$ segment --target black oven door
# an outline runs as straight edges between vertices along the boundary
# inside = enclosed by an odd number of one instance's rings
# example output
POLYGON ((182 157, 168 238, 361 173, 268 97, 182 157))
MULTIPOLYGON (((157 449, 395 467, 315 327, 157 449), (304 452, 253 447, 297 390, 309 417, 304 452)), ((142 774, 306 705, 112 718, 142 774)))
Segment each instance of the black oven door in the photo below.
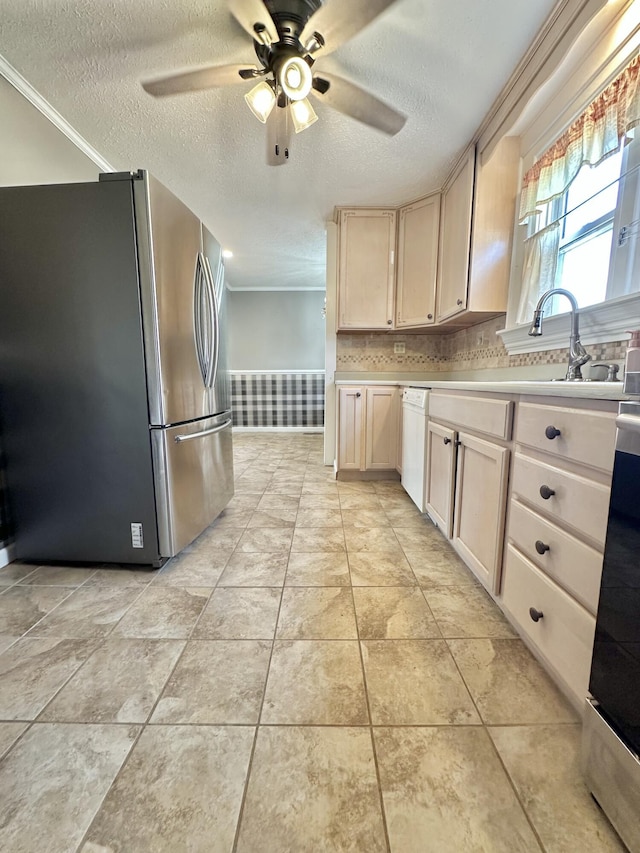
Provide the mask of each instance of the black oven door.
POLYGON ((600 705, 600 710, 633 751, 640 755, 640 403, 621 404, 620 410, 607 533, 590 681, 590 692, 600 705))

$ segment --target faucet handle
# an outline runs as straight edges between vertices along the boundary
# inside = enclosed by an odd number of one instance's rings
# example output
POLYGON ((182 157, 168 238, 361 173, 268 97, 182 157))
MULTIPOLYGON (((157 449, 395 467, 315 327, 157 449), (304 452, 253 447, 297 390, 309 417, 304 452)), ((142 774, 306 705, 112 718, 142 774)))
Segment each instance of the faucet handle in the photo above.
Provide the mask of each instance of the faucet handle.
POLYGON ((603 367, 607 368, 607 375, 605 381, 609 382, 613 382, 618 381, 617 375, 619 371, 619 365, 615 363, 595 363, 591 365, 592 368, 597 367, 603 367))

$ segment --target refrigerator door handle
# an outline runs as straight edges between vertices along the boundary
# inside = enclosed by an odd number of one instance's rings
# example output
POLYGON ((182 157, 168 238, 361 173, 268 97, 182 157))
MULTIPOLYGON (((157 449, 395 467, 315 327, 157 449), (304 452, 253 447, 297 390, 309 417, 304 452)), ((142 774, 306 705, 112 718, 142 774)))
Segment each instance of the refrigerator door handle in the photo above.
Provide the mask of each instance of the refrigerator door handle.
POLYGON ((229 427, 232 423, 232 419, 228 419, 218 426, 210 429, 191 434, 181 435, 177 435, 174 439, 176 443, 187 441, 204 437, 220 432, 229 427))
POLYGON ((203 302, 206 297, 207 279, 205 260, 202 253, 198 253, 195 270, 194 287, 194 338, 197 358, 200 371, 204 383, 206 383, 207 371, 208 366, 206 358, 205 337, 205 331, 202 310, 203 306, 203 302))
POLYGON ((205 266, 207 285, 209 296, 209 321, 213 330, 213 335, 210 341, 208 370, 205 380, 205 387, 212 388, 215 384, 218 369, 219 351, 219 320, 215 285, 211 268, 208 258, 205 258, 205 266))

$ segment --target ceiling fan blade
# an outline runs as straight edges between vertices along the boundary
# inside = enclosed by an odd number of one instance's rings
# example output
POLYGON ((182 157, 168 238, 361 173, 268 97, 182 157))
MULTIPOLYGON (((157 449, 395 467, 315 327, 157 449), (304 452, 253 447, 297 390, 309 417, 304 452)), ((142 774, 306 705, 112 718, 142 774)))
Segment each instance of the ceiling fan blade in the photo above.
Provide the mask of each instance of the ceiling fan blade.
POLYGON ((230 0, 229 4, 231 13, 250 36, 257 41, 263 41, 276 43, 280 38, 275 24, 268 9, 263 0, 230 0), (260 38, 260 32, 264 32, 266 37, 260 38))
POLYGON ((327 0, 311 17, 306 24, 300 36, 300 41, 303 46, 309 44, 316 31, 321 35, 325 44, 317 48, 323 55, 331 52, 355 35, 397 0, 350 0, 346 2, 342 0, 327 0))
POLYGON ((152 95, 158 97, 231 85, 243 82, 241 71, 255 72, 257 77, 260 73, 256 68, 245 65, 225 65, 223 66, 207 66, 184 72, 142 82, 143 90, 152 95))
POLYGON ((358 86, 340 77, 323 73, 314 77, 311 93, 317 98, 335 109, 361 122, 392 136, 398 133, 406 123, 406 117, 382 101, 358 86))
POLYGON ((274 166, 283 165, 287 163, 289 159, 289 155, 291 135, 291 120, 288 106, 282 107, 278 106, 272 110, 266 124, 267 148, 267 164, 274 166))

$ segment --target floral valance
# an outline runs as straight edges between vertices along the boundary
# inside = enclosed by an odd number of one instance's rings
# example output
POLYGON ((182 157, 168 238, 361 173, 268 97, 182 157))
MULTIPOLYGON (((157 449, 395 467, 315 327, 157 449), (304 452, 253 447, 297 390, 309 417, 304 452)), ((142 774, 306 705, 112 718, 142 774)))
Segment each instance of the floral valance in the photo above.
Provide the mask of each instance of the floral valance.
POLYGON ((520 221, 524 222, 537 211, 538 206, 562 195, 577 175, 583 164, 596 165, 619 148, 622 140, 626 140, 628 131, 640 123, 640 54, 625 69, 587 108, 582 114, 524 176, 520 207, 520 221))

